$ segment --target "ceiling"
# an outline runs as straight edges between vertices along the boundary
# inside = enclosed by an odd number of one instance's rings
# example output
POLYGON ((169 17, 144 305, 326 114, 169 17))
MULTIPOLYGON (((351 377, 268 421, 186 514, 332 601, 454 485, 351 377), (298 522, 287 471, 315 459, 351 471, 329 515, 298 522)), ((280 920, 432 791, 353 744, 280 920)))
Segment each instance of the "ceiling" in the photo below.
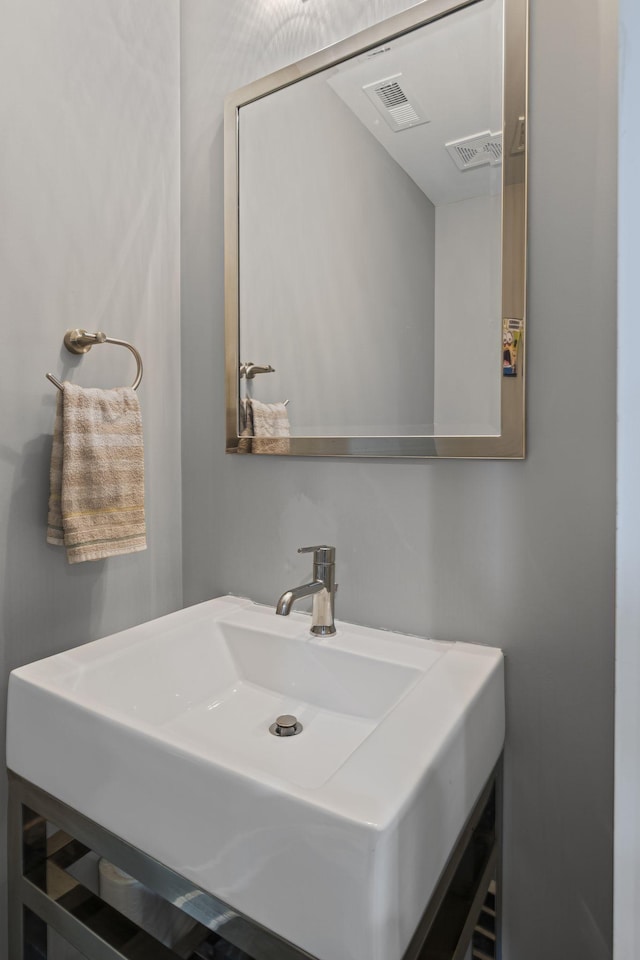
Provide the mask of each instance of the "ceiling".
POLYGON ((460 171, 445 144, 487 132, 499 134, 502 129, 502 58, 503 44, 501 0, 482 0, 477 3, 380 46, 327 71, 326 81, 331 88, 436 206, 490 193, 499 193, 501 188, 501 165, 486 165, 460 171), (411 105, 429 122, 394 130, 382 116, 390 112, 363 88, 390 79, 400 85, 411 105))

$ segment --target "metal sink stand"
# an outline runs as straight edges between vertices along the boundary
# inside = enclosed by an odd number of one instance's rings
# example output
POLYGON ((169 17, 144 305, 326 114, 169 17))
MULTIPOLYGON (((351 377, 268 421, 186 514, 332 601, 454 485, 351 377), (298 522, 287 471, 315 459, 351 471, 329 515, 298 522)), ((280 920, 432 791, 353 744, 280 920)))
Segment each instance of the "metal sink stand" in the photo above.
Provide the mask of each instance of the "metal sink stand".
MULTIPOLYGON (((9 960, 47 960, 47 931, 49 926, 89 960, 211 960, 223 956, 225 943, 236 947, 247 960, 318 960, 194 885, 183 877, 9 770, 8 856, 9 860, 9 960), (66 869, 90 852, 103 856, 198 922, 179 944, 170 949, 111 907, 68 873, 66 869)), ((482 793, 457 842, 403 960, 464 960, 489 885, 499 871, 501 771, 499 763, 482 793)), ((500 957, 498 921, 496 958, 500 957)))

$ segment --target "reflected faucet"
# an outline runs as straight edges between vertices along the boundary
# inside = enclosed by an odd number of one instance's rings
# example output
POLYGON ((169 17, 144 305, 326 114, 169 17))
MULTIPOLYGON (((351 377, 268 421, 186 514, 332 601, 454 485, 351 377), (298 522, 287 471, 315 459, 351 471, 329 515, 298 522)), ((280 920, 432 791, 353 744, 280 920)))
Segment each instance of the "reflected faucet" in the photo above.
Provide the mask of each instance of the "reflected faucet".
POLYGON ((334 621, 335 594, 337 587, 335 583, 335 550, 334 546, 320 545, 300 548, 297 553, 313 553, 313 579, 308 583, 285 591, 279 599, 276 606, 276 615, 288 616, 296 600, 309 596, 313 596, 311 635, 328 636, 336 633, 334 621))

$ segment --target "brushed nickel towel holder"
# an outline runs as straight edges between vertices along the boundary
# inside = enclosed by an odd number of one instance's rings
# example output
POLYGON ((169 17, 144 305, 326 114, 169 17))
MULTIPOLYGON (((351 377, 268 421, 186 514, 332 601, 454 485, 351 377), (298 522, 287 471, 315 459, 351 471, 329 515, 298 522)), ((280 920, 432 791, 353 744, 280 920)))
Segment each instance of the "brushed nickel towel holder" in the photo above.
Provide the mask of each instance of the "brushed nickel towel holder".
POLYGON ((270 364, 266 365, 259 365, 252 362, 240 363, 240 378, 246 377, 246 379, 254 379, 257 374, 259 374, 275 372, 275 369, 270 364))
MULTIPOLYGON (((245 378, 248 380, 254 379, 257 374, 276 372, 274 368, 269 364, 265 366, 261 366, 253 363, 254 362, 247 362, 245 363, 240 363, 239 371, 240 379, 245 378)), ((283 401, 285 407, 290 403, 289 399, 283 401)))
MULTIPOLYGON (((119 345, 127 348, 136 359, 137 371, 136 377, 132 385, 132 389, 136 390, 141 382, 143 374, 143 364, 139 351, 127 341, 109 337, 103 332, 90 333, 83 329, 68 329, 64 336, 64 344, 70 352, 78 355, 87 353, 93 345, 105 343, 119 345)), ((46 378, 54 384, 59 390, 63 390, 63 385, 52 373, 46 373, 46 378)))

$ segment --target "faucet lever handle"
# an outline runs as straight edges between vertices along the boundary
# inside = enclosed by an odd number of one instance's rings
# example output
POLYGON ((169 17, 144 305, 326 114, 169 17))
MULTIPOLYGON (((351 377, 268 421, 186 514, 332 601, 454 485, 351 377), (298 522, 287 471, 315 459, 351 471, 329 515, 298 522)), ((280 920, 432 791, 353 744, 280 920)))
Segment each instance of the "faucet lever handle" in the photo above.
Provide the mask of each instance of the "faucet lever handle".
POLYGON ((298 549, 298 553, 314 553, 314 562, 319 563, 335 563, 335 547, 326 545, 316 545, 312 546, 302 547, 298 549))

